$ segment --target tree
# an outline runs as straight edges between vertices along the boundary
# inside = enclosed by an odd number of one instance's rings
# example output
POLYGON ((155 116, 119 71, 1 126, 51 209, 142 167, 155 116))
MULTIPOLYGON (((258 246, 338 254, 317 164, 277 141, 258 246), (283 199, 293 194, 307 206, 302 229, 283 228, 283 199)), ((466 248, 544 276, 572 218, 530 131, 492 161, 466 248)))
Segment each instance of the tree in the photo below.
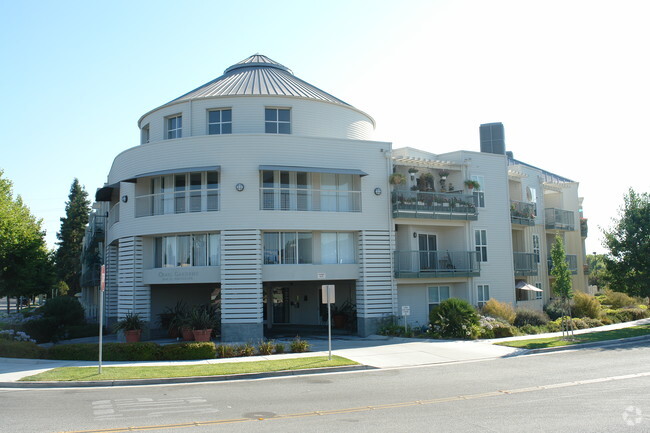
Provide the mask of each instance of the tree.
POLYGON ((633 296, 650 296, 650 195, 646 193, 636 193, 631 187, 624 197, 624 205, 619 210, 620 219, 614 221, 614 226, 608 231, 603 231, 604 237, 603 245, 609 249, 609 253, 605 256, 605 263, 609 276, 610 288, 617 291, 622 291, 633 296))
POLYGON ((7 303, 9 308, 9 297, 31 297, 40 293, 48 292, 52 283, 53 271, 53 264, 51 255, 47 249, 44 238, 44 233, 41 228, 41 221, 36 219, 23 202, 21 197, 13 198, 12 184, 9 180, 2 177, 4 171, 0 170, 0 296, 7 296, 7 303))
POLYGON ((69 199, 66 203, 66 216, 61 219, 61 230, 57 233, 58 245, 55 259, 57 271, 59 279, 65 282, 70 289, 69 294, 72 295, 80 291, 81 262, 82 244, 86 226, 88 223, 90 208, 90 203, 87 192, 79 183, 78 179, 75 178, 70 188, 69 199))
POLYGON ((597 286, 601 291, 607 288, 608 282, 608 275, 605 262, 605 255, 599 254, 592 255, 587 255, 586 258, 588 269, 588 284, 590 285, 597 286))
MULTIPOLYGON (((552 285, 553 293, 561 299, 564 306, 566 314, 565 316, 570 316, 570 301, 573 296, 571 273, 568 267, 564 245, 562 237, 556 235, 551 251, 551 257, 552 263, 551 274, 554 278, 552 285)), ((563 316, 563 332, 572 329, 572 321, 570 317, 566 320, 563 316)))

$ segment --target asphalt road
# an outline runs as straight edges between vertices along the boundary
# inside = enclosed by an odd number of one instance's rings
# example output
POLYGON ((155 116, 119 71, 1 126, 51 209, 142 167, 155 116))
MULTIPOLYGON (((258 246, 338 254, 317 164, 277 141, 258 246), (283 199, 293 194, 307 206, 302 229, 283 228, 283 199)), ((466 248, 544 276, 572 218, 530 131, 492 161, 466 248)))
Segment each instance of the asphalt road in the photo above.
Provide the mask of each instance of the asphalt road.
POLYGON ((494 360, 422 367, 205 384, 109 388, 41 390, 0 390, 0 431, 9 433, 32 432, 95 431, 246 432, 525 432, 650 432, 650 342, 638 342, 615 348, 587 349, 494 360))

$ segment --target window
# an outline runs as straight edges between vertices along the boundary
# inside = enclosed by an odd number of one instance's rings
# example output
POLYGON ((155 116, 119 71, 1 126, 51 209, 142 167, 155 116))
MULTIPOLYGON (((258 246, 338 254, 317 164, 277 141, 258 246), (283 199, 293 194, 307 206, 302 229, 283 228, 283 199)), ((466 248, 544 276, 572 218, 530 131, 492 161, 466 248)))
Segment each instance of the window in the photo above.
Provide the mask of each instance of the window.
POLYGON ((478 302, 477 304, 479 308, 482 308, 488 301, 490 297, 489 294, 489 285, 478 285, 477 288, 478 295, 477 298, 478 302))
MULTIPOLYGON (((535 292, 535 298, 536 300, 540 300, 543 299, 543 292, 535 292)), ((543 289, 541 281, 534 284, 539 289, 543 289)))
POLYGON ((355 257, 354 238, 354 234, 350 232, 340 232, 336 233, 324 232, 321 235, 321 258, 322 264, 351 264, 356 262, 355 257))
POLYGON ((155 238, 154 248, 155 268, 170 267, 203 266, 218 266, 220 263, 220 234, 198 234, 160 237, 155 238))
POLYGON ((219 109, 217 110, 208 110, 208 134, 232 134, 232 109, 219 109))
POLYGON ((275 134, 291 134, 291 109, 273 108, 265 108, 265 132, 275 134))
POLYGON ((479 188, 474 188, 472 193, 475 198, 475 203, 477 207, 485 207, 484 186, 484 176, 478 175, 470 175, 471 180, 477 181, 479 184, 479 188))
POLYGON ((434 286, 432 287, 428 287, 428 296, 429 312, 436 306, 440 304, 440 302, 450 298, 450 286, 434 286))
POLYGON ((308 264, 312 263, 312 233, 308 232, 264 232, 264 264, 308 264))
POLYGON ((166 118, 166 133, 167 139, 173 139, 182 137, 182 115, 177 115, 175 116, 166 118))
POLYGON ((533 249, 533 253, 535 257, 535 263, 540 263, 540 257, 541 253, 540 246, 540 239, 539 235, 533 233, 532 237, 533 249))
POLYGON ((147 125, 143 126, 141 130, 141 144, 144 144, 149 143, 150 139, 150 128, 148 123, 147 125))
POLYGON ((487 230, 475 230, 475 249, 477 253, 477 261, 482 262, 488 262, 487 249, 487 230))
POLYGON ((150 194, 137 196, 135 215, 137 217, 192 212, 219 211, 219 172, 215 171, 202 172, 181 173, 154 177, 150 178, 150 194))

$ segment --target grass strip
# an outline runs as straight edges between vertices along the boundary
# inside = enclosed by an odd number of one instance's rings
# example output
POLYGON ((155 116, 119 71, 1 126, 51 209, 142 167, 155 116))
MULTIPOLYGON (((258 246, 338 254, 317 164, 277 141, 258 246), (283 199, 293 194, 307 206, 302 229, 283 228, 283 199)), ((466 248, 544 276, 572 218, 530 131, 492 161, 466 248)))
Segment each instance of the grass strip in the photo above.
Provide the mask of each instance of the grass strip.
POLYGON ((316 356, 312 357, 292 358, 278 360, 239 362, 230 362, 215 364, 185 365, 153 366, 103 367, 101 376, 97 367, 61 367, 21 379, 21 381, 89 381, 139 379, 185 377, 204 376, 214 376, 236 374, 269 372, 287 370, 296 370, 316 368, 358 365, 358 363, 339 356, 333 356, 330 362, 326 356, 316 356))
POLYGON ((562 339, 562 337, 555 337, 535 339, 518 340, 495 343, 499 345, 517 348, 530 349, 548 348, 596 342, 641 336, 650 334, 650 325, 640 325, 637 326, 607 331, 595 332, 574 335, 573 339, 562 339))

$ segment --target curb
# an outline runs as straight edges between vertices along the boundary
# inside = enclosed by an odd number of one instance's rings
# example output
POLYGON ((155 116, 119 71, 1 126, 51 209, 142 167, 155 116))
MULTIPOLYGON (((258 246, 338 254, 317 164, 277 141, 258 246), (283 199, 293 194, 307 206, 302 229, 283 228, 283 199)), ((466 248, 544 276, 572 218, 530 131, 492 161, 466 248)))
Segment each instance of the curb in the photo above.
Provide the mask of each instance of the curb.
POLYGON ((272 372, 235 374, 215 376, 203 376, 147 379, 115 380, 99 381, 66 381, 32 382, 21 381, 11 382, 0 382, 0 388, 29 388, 33 389, 54 388, 76 388, 99 387, 132 386, 166 384, 179 384, 202 383, 269 378, 344 372, 352 371, 375 370, 375 367, 364 365, 351 365, 353 366, 330 367, 296 370, 288 370, 272 372))
POLYGON ((623 338, 598 342, 583 343, 563 346, 546 348, 530 349, 526 349, 521 353, 516 356, 532 354, 547 353, 586 348, 603 347, 622 345, 639 341, 650 340, 650 335, 646 335, 644 336, 623 338))

